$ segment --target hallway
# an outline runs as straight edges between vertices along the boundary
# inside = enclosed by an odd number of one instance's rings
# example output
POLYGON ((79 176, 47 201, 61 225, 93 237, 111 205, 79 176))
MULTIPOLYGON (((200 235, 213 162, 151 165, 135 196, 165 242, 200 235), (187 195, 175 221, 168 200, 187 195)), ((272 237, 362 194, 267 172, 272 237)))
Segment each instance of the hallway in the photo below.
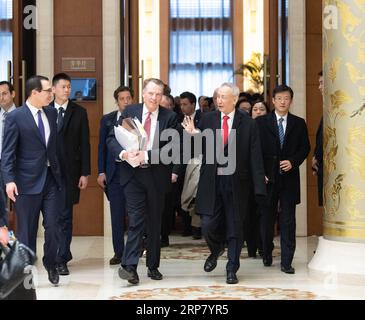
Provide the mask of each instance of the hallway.
MULTIPOLYGON (((67 277, 61 277, 59 288, 52 287, 48 281, 46 271, 41 265, 41 259, 36 263, 38 268, 35 272, 35 282, 37 286, 37 295, 39 300, 141 300, 145 299, 154 300, 194 300, 198 299, 221 300, 227 299, 232 300, 254 300, 258 299, 281 300, 363 299, 365 295, 365 288, 360 286, 336 286, 331 279, 326 279, 322 282, 311 280, 308 275, 307 263, 311 258, 316 247, 317 237, 297 238, 297 248, 293 264, 296 270, 296 275, 288 275, 280 272, 280 252, 278 247, 279 239, 275 239, 274 261, 272 267, 268 268, 263 266, 261 259, 248 258, 246 248, 244 248, 241 257, 241 267, 237 274, 240 281, 238 285, 228 286, 225 282, 225 255, 219 259, 217 268, 210 274, 203 272, 203 266, 204 262, 209 253, 203 240, 198 241, 173 235, 170 239, 170 248, 162 248, 160 272, 165 276, 163 281, 152 281, 146 276, 145 257, 140 263, 138 270, 141 284, 132 287, 118 277, 118 266, 109 266, 108 262, 112 255, 111 242, 110 238, 94 237, 74 238, 72 245, 74 259, 69 265, 71 275, 67 277)), ((42 248, 42 239, 38 239, 38 248, 42 248)), ((41 258, 41 252, 37 255, 41 258)))

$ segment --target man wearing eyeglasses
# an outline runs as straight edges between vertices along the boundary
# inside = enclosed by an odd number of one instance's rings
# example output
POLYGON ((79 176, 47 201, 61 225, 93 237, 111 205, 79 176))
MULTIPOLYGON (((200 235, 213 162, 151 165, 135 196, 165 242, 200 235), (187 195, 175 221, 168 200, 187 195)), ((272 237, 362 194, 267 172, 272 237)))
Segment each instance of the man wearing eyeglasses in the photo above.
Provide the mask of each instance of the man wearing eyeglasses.
POLYGON ((1 169, 8 197, 15 203, 15 209, 17 217, 17 239, 36 252, 36 246, 39 215, 41 210, 43 215, 43 225, 45 229, 45 238, 43 263, 48 273, 48 279, 52 284, 57 285, 59 281, 59 277, 56 267, 56 261, 58 245, 58 222, 60 203, 61 180, 60 167, 56 152, 57 146, 57 111, 44 109, 52 101, 52 89, 48 78, 41 76, 33 76, 26 82, 26 103, 7 116, 5 123, 4 137, 2 154, 1 169))
POLYGON ((259 128, 263 154, 268 194, 267 199, 262 210, 261 226, 263 246, 263 264, 267 267, 271 266, 273 262, 272 258, 274 230, 274 226, 276 219, 278 203, 281 209, 279 216, 281 256, 281 271, 287 274, 294 274, 295 270, 292 266, 296 245, 296 205, 300 203, 300 175, 299 168, 309 154, 310 148, 307 126, 304 119, 290 113, 289 110, 292 104, 294 95, 293 90, 284 84, 274 88, 272 101, 275 108, 271 113, 256 119, 259 128))

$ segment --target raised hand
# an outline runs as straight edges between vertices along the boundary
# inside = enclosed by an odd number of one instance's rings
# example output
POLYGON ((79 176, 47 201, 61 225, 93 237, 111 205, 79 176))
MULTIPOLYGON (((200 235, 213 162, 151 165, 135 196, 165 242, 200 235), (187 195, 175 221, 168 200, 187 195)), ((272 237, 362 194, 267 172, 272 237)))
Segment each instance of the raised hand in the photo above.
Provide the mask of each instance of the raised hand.
POLYGON ((195 127, 194 120, 190 117, 192 116, 185 116, 183 121, 182 124, 183 128, 190 134, 192 134, 196 132, 196 128, 195 127))

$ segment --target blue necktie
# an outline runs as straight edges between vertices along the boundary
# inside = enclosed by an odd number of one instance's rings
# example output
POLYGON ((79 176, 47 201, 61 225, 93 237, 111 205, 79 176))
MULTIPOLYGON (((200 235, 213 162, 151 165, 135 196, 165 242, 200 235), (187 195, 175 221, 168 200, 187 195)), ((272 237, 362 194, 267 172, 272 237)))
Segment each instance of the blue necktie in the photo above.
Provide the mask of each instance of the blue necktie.
POLYGON ((284 139, 285 136, 283 124, 284 118, 280 118, 279 121, 278 127, 279 131, 279 135, 280 145, 281 149, 283 147, 284 139))
POLYGON ((38 127, 42 140, 46 146, 46 144, 45 129, 44 124, 42 120, 41 114, 42 116, 42 111, 40 110, 36 113, 38 113, 38 127))

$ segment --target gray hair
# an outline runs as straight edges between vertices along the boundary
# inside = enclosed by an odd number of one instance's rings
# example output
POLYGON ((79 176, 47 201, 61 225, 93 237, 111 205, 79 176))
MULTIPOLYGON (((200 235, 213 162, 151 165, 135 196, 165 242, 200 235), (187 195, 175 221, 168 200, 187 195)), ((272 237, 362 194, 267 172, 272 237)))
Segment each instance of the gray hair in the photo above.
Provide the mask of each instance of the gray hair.
POLYGON ((165 86, 164 82, 159 79, 155 78, 150 78, 145 80, 144 79, 143 85, 143 89, 144 91, 146 87, 147 87, 149 83, 153 83, 162 88, 162 92, 164 90, 165 86))
POLYGON ((235 85, 231 83, 223 83, 220 87, 220 88, 225 87, 227 87, 231 89, 234 96, 239 97, 240 92, 239 88, 235 85))

